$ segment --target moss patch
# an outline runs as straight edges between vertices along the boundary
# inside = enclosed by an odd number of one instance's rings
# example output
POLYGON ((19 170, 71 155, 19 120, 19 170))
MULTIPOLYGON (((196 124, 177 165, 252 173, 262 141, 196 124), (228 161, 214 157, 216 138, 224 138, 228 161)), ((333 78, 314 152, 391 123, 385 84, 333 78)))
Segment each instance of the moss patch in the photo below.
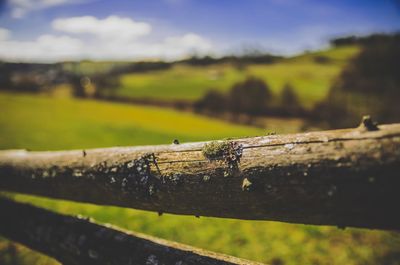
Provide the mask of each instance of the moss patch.
POLYGON ((205 145, 202 150, 203 155, 207 158, 207 159, 212 160, 222 159, 225 153, 228 151, 229 147, 229 141, 213 141, 206 144, 205 145))
POLYGON ((239 172, 239 163, 242 156, 243 150, 243 145, 234 141, 215 141, 205 144, 202 150, 203 155, 210 161, 215 160, 222 160, 227 164, 227 169, 224 173, 224 176, 232 176, 239 172))

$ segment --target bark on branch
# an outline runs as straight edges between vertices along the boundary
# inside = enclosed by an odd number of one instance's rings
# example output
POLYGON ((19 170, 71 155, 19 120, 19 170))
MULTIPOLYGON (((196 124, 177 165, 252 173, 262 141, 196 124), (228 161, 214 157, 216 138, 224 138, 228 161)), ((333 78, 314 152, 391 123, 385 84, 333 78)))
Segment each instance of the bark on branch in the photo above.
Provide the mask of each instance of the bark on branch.
POLYGON ((206 265, 233 264, 261 264, 215 253, 152 237, 124 231, 108 226, 103 226, 86 219, 58 214, 26 204, 19 203, 0 197, 0 212, 5 213, 0 219, 0 234, 54 258, 64 264, 73 265, 103 265, 137 264, 156 265, 194 265, 201 264, 206 265))
POLYGON ((349 226, 388 229, 400 229, 400 214, 398 210, 400 199, 400 124, 384 125, 373 127, 364 122, 359 128, 276 136, 277 135, 238 139, 209 143, 195 143, 140 147, 123 147, 100 149, 51 152, 0 151, 0 189, 64 199, 106 205, 111 205, 178 214, 264 220, 272 220, 307 224, 349 226))

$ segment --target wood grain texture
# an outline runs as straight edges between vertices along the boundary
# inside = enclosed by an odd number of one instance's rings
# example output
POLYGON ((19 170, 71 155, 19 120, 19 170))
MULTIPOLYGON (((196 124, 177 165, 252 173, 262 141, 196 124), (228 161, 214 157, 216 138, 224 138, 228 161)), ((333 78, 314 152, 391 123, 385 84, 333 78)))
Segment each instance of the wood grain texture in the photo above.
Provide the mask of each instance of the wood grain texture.
POLYGON ((363 125, 358 128, 286 135, 274 135, 224 141, 232 148, 211 158, 204 154, 206 142, 139 147, 121 147, 101 149, 48 152, 6 151, 0 152, 0 189, 63 199, 178 214, 260 220, 270 220, 308 224, 346 226, 388 229, 400 229, 400 215, 398 208, 400 197, 400 124, 380 125, 378 130, 363 125))
POLYGON ((99 225, 90 220, 55 213, 26 204, 19 203, 0 197, 0 211, 5 214, 0 219, 0 234, 54 258, 64 264, 73 265, 103 265, 134 265, 138 264, 149 265, 233 265, 245 264, 254 265, 261 263, 244 260, 191 247, 177 243, 118 229, 114 227, 99 225))

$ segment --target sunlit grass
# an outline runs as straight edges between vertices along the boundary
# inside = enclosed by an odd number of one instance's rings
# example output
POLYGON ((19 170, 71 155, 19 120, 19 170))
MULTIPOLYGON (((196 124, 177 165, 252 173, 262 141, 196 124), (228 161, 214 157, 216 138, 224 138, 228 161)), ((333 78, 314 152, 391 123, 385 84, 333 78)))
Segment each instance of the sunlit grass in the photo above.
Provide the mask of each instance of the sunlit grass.
POLYGON ((336 78, 347 61, 359 52, 360 49, 356 46, 345 46, 306 54, 292 58, 289 58, 273 64, 251 64, 241 69, 230 64, 220 64, 202 67, 185 65, 175 65, 171 69, 142 73, 136 73, 123 75, 121 79, 121 87, 117 90, 117 95, 136 98, 148 98, 160 100, 187 100, 191 101, 199 99, 211 88, 219 90, 226 93, 234 83, 242 81, 249 76, 255 76, 264 80, 268 83, 273 93, 278 97, 282 88, 286 83, 290 83, 295 89, 296 94, 298 95, 302 104, 306 107, 310 107, 324 98, 329 90, 331 82, 336 78), (319 63, 315 60, 317 56, 323 56, 330 60, 325 63, 319 63))
POLYGON ((107 103, 90 100, 81 100, 50 98, 45 96, 17 95, 6 93, 0 93, 0 100, 1 111, 0 116, 0 148, 26 148, 34 150, 85 148, 130 145, 160 144, 171 143, 176 138, 183 142, 226 138, 224 137, 259 135, 265 133, 262 130, 250 127, 235 125, 193 114, 160 108, 107 103))
MULTIPOLYGON (((315 52, 310 54, 316 56, 324 56, 330 59, 335 63, 340 64, 344 64, 348 62, 348 60, 356 55, 361 51, 361 47, 357 45, 352 45, 350 46, 342 46, 331 49, 324 50, 315 52)), ((307 54, 303 56, 305 57, 309 57, 311 55, 307 54)))
POLYGON ((249 72, 256 76, 261 76, 270 86, 273 91, 278 94, 286 83, 290 83, 294 88, 303 106, 311 106, 324 98, 328 91, 332 80, 336 77, 340 70, 340 67, 333 65, 318 64, 311 62, 284 62, 282 63, 268 66, 260 65, 255 65, 250 67, 249 72))
POLYGON ((122 85, 118 92, 120 96, 125 96, 141 98, 149 98, 167 100, 174 100, 178 99, 191 100, 195 100, 201 97, 207 91, 212 88, 224 91, 227 91, 231 85, 245 78, 245 73, 240 71, 229 64, 216 65, 200 67, 185 65, 176 65, 167 70, 142 73, 136 73, 123 75, 121 79, 122 85))

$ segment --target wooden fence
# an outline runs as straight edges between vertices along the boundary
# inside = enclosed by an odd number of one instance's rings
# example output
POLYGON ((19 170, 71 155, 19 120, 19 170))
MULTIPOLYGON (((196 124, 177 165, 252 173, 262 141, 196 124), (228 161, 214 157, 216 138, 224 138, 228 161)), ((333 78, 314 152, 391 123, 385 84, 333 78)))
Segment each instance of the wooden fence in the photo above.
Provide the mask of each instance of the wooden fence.
MULTIPOLYGON (((113 205, 138 209, 177 214, 257 220, 271 220, 305 224, 345 226, 384 229, 400 229, 400 214, 398 210, 400 199, 400 124, 377 126, 366 117, 358 128, 277 136, 273 135, 220 141, 140 147, 121 147, 100 149, 48 152, 30 152, 22 150, 0 151, 0 189, 55 198, 106 205, 113 205)), ((0 218, 1 234, 51 256, 66 264, 255 264, 250 262, 203 251, 180 245, 120 231, 84 220, 56 214, 45 210, 3 199, 0 203, 0 211, 7 214, 7 218, 0 218)))

